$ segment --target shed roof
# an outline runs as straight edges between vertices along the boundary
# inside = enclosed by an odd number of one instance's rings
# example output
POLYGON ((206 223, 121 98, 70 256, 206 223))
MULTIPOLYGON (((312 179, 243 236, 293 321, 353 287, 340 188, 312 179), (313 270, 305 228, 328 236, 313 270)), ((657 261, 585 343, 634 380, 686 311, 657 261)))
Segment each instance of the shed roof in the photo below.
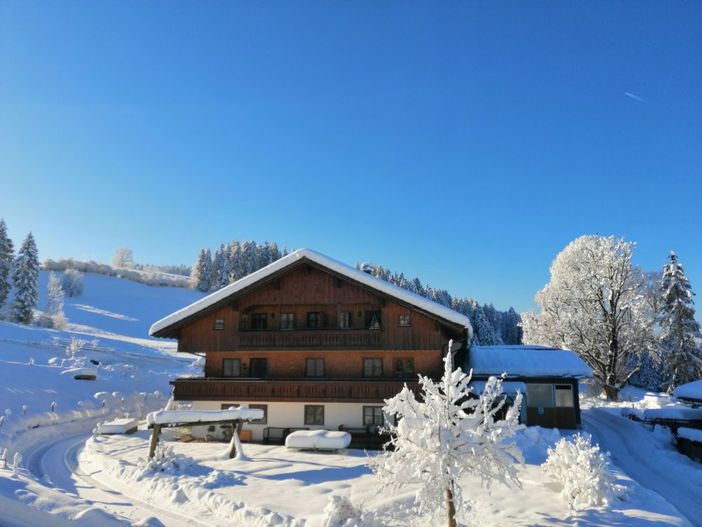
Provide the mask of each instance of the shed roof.
POLYGON ((209 308, 235 294, 302 260, 306 260, 375 290, 383 294, 393 297, 439 318, 468 329, 469 333, 473 333, 469 318, 449 308, 378 278, 309 249, 299 249, 285 256, 263 268, 240 279, 227 286, 173 313, 154 323, 151 327, 149 333, 153 336, 162 336, 161 332, 209 308))
POLYGON ((592 376, 592 370, 574 351, 539 346, 499 345, 497 346, 472 346, 468 355, 467 370, 473 369, 473 375, 499 375, 506 372, 507 377, 551 377, 574 378, 587 378, 592 376))
POLYGON ((694 381, 679 386, 674 390, 673 394, 676 398, 702 402, 702 379, 694 381))

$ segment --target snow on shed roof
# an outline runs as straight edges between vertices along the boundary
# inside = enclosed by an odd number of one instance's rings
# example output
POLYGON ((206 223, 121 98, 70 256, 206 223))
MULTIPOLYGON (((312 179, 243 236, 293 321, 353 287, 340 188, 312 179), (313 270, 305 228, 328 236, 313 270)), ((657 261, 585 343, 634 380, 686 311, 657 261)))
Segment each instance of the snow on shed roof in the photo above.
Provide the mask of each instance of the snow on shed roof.
POLYGON ((673 393, 674 397, 678 398, 694 400, 695 401, 702 401, 702 379, 685 384, 681 385, 676 388, 673 393))
POLYGON ((153 335, 197 313, 279 271, 301 260, 306 259, 328 269, 402 301, 441 318, 466 328, 472 333, 469 318, 449 308, 435 302, 335 260, 315 251, 308 249, 299 249, 211 294, 179 310, 156 322, 151 326, 149 334, 153 335))
POLYGON ((474 375, 498 375, 504 372, 509 377, 560 377, 583 378, 592 377, 592 371, 582 359, 573 351, 539 346, 497 345, 499 346, 472 346, 469 352, 467 369, 472 369, 474 375))

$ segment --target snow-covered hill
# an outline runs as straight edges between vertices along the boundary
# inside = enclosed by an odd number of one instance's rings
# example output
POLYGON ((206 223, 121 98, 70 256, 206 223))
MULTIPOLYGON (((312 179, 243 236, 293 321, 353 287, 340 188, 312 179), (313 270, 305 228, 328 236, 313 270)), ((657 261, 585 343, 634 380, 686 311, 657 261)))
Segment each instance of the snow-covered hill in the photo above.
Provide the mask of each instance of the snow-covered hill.
MULTIPOLYGON (((12 464, 16 452, 26 458, 41 442, 90 430, 97 420, 124 413, 136 414, 164 404, 170 392, 169 381, 178 376, 192 371, 193 358, 175 354, 175 342, 149 338, 148 329, 152 322, 201 297, 202 293, 188 289, 168 287, 154 287, 119 278, 94 274, 84 274, 84 294, 65 300, 65 313, 69 322, 62 331, 0 321, 0 456, 6 448, 7 461, 12 464), (70 370, 77 367, 93 368, 98 377, 94 380, 75 380, 70 370)), ((14 505, 5 500, 16 497, 18 484, 26 495, 44 495, 42 490, 36 490, 30 479, 12 484, 13 496, 3 496, 3 474, 0 472, 0 509, 12 510, 14 505)), ((41 271, 39 309, 46 305, 46 286, 49 272, 41 271)), ((51 499, 47 503, 58 504, 66 501, 51 499)), ((21 462, 24 471, 31 461, 21 462)))

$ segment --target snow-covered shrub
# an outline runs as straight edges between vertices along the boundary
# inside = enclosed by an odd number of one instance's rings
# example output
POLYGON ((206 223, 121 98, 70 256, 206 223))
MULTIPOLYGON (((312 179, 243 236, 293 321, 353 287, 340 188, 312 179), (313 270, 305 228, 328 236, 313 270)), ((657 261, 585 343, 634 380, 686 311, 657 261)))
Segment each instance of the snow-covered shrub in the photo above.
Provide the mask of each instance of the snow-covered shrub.
POLYGON ((6 468, 7 466, 8 449, 7 448, 3 448, 0 452, 0 468, 6 468))
POLYGON ((362 514, 360 510, 353 506, 353 505, 347 497, 338 495, 331 495, 324 511, 324 518, 322 522, 322 527, 337 527, 358 526, 360 518, 362 514))
POLYGON ((14 453, 12 469, 13 473, 16 474, 20 467, 20 466, 22 459, 22 455, 19 451, 14 453))
POLYGON ((547 475, 558 482, 563 486, 562 495, 572 509, 607 505, 613 498, 623 495, 624 488, 616 484, 612 473, 609 467, 609 454, 603 454, 597 444, 592 445, 589 435, 574 434, 571 442, 564 438, 557 442, 555 446, 548 449, 548 458, 542 466, 547 475))
POLYGON ((54 413, 56 412, 57 404, 57 402, 56 401, 52 401, 50 404, 50 411, 54 413))
POLYGON ((69 269, 64 270, 61 283, 62 288, 66 296, 71 297, 79 296, 83 294, 83 274, 76 269, 69 269))
POLYGON ((137 478, 138 480, 144 477, 157 473, 162 473, 175 474, 181 472, 194 464, 193 460, 181 454, 174 453, 173 448, 163 443, 158 443, 153 458, 145 460, 140 459, 138 465, 139 474, 137 478))
POLYGON ((419 377, 421 392, 419 400, 406 385, 398 395, 386 401, 384 414, 397 417, 397 424, 387 423, 385 429, 392 436, 384 453, 372 460, 370 464, 380 482, 380 492, 394 493, 410 485, 417 486, 414 502, 415 512, 421 516, 446 508, 450 525, 456 525, 456 513, 470 510, 471 505, 462 491, 461 482, 464 475, 477 475, 487 487, 495 480, 507 484, 519 485, 515 464, 522 461, 522 454, 513 441, 514 434, 519 428, 519 410, 522 398, 519 393, 503 419, 497 419, 507 401, 502 397, 502 381, 492 376, 486 383, 483 393, 476 397, 469 387, 471 376, 464 373, 460 368, 453 370, 453 360, 450 342, 442 379, 436 382, 428 377, 419 377))

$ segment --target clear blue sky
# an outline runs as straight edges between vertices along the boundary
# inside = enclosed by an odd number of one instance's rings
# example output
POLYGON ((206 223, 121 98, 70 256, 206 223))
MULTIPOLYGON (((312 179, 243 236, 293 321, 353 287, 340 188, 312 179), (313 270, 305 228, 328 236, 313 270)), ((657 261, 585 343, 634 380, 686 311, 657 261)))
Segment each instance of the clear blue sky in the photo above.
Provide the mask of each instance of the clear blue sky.
POLYGON ((199 248, 234 239, 271 240, 289 248, 310 247, 346 262, 374 261, 455 293, 523 310, 531 307, 534 293, 547 282, 549 264, 560 249, 580 234, 616 234, 639 243, 635 262, 649 269, 659 269, 672 247, 678 252, 698 293, 702 291, 702 3, 687 1, 419 2, 397 1, 242 2, 1 1, 0 6, 0 212, 17 244, 29 230, 35 233, 42 258, 73 257, 108 261, 116 246, 130 246, 139 262, 191 264, 199 248))

